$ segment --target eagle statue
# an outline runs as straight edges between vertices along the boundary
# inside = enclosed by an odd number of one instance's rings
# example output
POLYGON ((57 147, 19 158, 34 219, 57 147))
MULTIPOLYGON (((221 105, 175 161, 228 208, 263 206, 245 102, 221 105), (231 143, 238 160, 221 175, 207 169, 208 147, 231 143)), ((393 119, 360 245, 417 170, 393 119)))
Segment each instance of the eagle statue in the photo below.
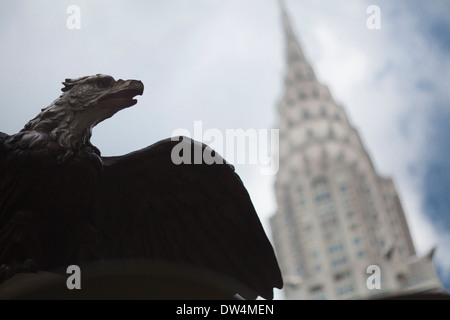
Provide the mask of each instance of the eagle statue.
POLYGON ((258 296, 268 299, 273 299, 273 288, 281 288, 283 284, 279 267, 272 247, 263 229, 246 188, 232 166, 207 146, 185 137, 174 137, 161 141, 141 150, 122 156, 102 157, 100 152, 90 141, 93 127, 123 109, 137 104, 135 96, 143 94, 144 86, 140 80, 115 80, 112 76, 98 74, 64 81, 61 95, 25 125, 21 131, 12 135, 0 133, 0 284, 20 273, 53 270, 70 265, 93 261, 106 261, 110 259, 146 259, 157 261, 169 261, 204 268, 233 279, 251 289, 242 297, 252 299, 258 296), (193 158, 195 153, 209 151, 217 161, 210 163, 177 163, 173 161, 174 149, 193 158))

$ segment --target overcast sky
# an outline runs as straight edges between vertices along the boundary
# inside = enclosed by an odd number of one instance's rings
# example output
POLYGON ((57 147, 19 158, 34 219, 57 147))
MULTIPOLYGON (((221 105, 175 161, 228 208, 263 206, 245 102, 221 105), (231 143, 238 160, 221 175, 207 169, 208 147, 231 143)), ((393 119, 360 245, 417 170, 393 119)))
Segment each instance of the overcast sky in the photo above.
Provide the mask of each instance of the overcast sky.
MULTIPOLYGON (((143 80, 145 90, 137 105, 121 112, 95 129, 92 141, 105 155, 119 155, 142 148, 171 135, 174 130, 183 128, 193 132, 195 121, 202 121, 203 129, 266 129, 278 127, 277 104, 283 93, 283 79, 285 70, 284 41, 280 11, 276 0, 220 0, 120 1, 108 0, 84 1, 70 0, 12 1, 0 0, 0 131, 10 134, 17 132, 44 107, 60 95, 61 82, 66 78, 102 73, 118 78, 143 80), (66 25, 68 5, 78 5, 81 11, 81 29, 69 30, 66 25)), ((435 264, 441 278, 450 290, 450 129, 450 80, 450 0, 421 1, 417 0, 286 0, 287 8, 304 51, 321 81, 329 86, 336 100, 345 107, 352 123, 358 130, 379 174, 394 177, 420 256, 437 244, 435 264), (373 3, 381 8, 381 30, 370 30, 366 27, 367 9, 373 3)), ((237 169, 248 189, 261 219, 269 232, 268 218, 277 210, 273 190, 274 176, 261 176, 259 165, 238 165, 237 169)))

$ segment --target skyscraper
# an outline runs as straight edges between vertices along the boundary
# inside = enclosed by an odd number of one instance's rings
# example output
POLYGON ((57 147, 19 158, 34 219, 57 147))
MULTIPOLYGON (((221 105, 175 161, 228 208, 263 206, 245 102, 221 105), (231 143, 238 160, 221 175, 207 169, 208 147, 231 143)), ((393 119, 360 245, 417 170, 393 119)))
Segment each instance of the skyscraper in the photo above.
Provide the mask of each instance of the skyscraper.
POLYGON ((285 92, 279 104, 280 154, 280 165, 275 186, 278 209, 270 221, 276 250, 285 281, 285 295, 287 299, 340 299, 363 298, 386 294, 434 291, 442 288, 432 265, 433 251, 421 258, 417 257, 400 200, 392 180, 378 175, 356 129, 350 124, 344 109, 334 101, 329 89, 317 80, 314 71, 304 55, 286 12, 283 7, 283 20, 286 43, 287 69, 285 79, 285 92))

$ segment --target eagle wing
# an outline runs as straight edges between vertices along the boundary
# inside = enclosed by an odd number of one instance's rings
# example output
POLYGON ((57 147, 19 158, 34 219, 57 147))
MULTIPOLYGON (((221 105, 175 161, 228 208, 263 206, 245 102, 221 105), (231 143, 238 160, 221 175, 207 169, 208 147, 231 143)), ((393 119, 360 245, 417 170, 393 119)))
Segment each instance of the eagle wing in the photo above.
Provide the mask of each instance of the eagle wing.
MULTIPOLYGON (((225 163, 221 164, 175 164, 170 157, 175 146, 185 142, 183 153, 190 148, 192 161, 196 152, 204 152, 207 146, 187 138, 164 140, 142 150, 119 157, 106 157, 102 158, 104 165, 103 180, 99 200, 99 227, 104 245, 106 258, 147 258, 180 262, 207 268, 234 279, 250 288, 252 293, 245 298, 254 298, 258 295, 268 299, 273 298, 273 287, 281 288, 283 284, 279 267, 272 246, 265 233, 246 189, 231 165, 225 163)), ((216 154, 216 159, 223 159, 216 154)))

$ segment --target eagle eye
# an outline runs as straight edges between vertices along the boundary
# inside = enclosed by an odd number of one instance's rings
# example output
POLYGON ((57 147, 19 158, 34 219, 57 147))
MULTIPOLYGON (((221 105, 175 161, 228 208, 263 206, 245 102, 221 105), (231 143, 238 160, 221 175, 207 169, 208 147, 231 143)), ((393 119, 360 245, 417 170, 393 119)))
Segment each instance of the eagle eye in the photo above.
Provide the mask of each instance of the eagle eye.
POLYGON ((110 77, 106 77, 99 79, 97 82, 97 86, 102 89, 107 88, 108 88, 112 87, 115 81, 114 78, 110 77))

